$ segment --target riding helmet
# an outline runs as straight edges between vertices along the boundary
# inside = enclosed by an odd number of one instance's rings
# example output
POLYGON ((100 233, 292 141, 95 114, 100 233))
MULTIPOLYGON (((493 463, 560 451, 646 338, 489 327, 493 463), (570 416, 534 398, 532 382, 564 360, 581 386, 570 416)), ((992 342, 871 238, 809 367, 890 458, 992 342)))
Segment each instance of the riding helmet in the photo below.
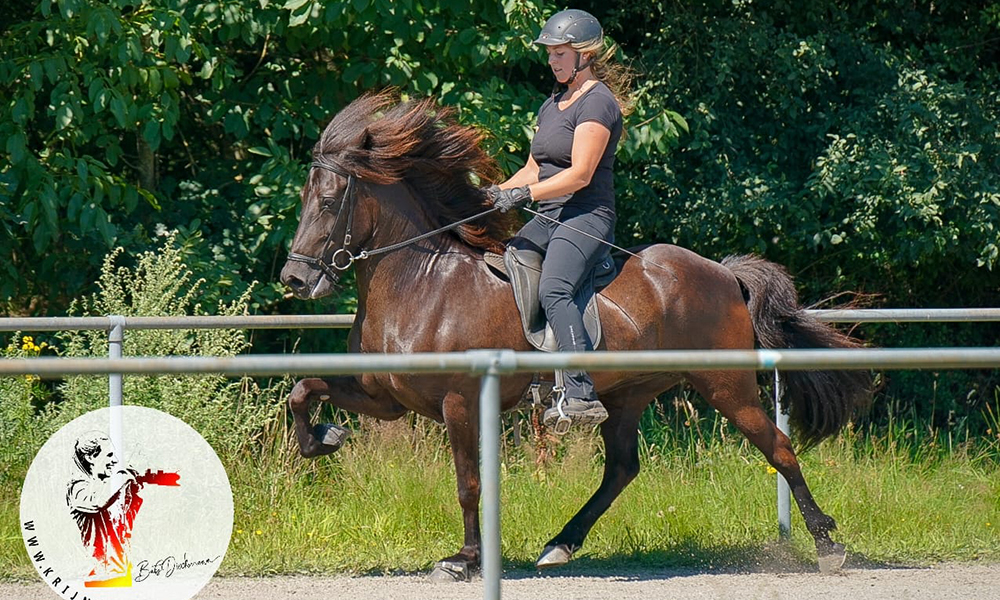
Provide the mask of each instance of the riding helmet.
POLYGON ((548 19, 534 43, 548 46, 552 46, 570 43, 578 43, 589 42, 601 38, 603 32, 600 24, 596 18, 585 11, 576 9, 568 9, 557 13, 548 19))

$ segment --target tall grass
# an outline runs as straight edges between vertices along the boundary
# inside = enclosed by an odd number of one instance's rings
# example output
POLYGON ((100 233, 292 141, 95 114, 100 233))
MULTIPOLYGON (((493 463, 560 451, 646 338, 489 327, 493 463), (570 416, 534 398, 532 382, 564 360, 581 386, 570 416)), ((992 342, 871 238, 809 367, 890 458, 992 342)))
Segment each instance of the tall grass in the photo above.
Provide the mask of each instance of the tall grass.
MULTIPOLYGON (((442 427, 420 418, 390 423, 362 420, 362 434, 336 455, 310 462, 297 458, 290 440, 275 444, 261 462, 239 461, 231 470, 237 497, 237 518, 233 543, 223 573, 415 571, 425 569, 462 546, 462 530, 451 457, 442 427)), ((796 568, 808 567, 816 555, 812 541, 796 511, 790 548, 776 546, 775 474, 741 436, 716 417, 697 420, 687 414, 688 426, 676 429, 661 421, 657 443, 643 442, 643 471, 592 530, 575 568, 615 568, 665 566, 752 568, 790 560, 796 568)), ((1000 560, 1000 461, 996 444, 968 442, 932 453, 924 448, 935 445, 925 433, 896 426, 892 431, 854 430, 802 457, 803 467, 818 502, 841 524, 835 538, 846 544, 855 563, 923 563, 947 560, 1000 560)), ((539 465, 538 454, 529 444, 515 449, 509 439, 502 458, 502 552, 508 568, 530 567, 540 550, 597 488, 603 469, 601 441, 593 434, 578 433, 561 442, 555 455, 539 465)))
MULTIPOLYGON (((221 574, 410 572, 422 570, 460 549, 463 535, 450 450, 442 426, 413 416, 390 424, 361 418, 358 435, 337 454, 315 460, 300 459, 285 421, 270 425, 258 446, 224 458, 234 490, 236 512, 233 538, 221 574)), ((793 534, 790 546, 776 546, 775 475, 756 450, 715 414, 700 418, 683 409, 647 412, 642 449, 643 471, 596 525, 568 572, 678 566, 705 568, 812 568, 815 551, 797 511, 793 511, 793 534)), ((965 440, 948 448, 948 432, 933 432, 898 422, 888 429, 851 430, 800 458, 816 500, 841 525, 834 538, 846 544, 853 564, 888 563, 921 564, 939 561, 1000 560, 1000 439, 965 440)), ((597 488, 603 469, 601 441, 591 432, 577 432, 554 444, 557 451, 542 458, 531 443, 514 448, 508 431, 502 459, 502 541, 506 568, 529 568, 540 550, 597 488)), ((31 571, 17 530, 16 485, 0 485, 0 572, 24 577, 31 571)))

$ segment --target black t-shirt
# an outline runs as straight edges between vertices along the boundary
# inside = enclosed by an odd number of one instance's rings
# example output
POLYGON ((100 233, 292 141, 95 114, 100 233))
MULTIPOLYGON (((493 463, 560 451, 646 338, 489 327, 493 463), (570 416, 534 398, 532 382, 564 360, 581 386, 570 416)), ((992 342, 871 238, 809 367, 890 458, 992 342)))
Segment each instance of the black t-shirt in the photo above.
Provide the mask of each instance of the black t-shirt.
POLYGON ((622 131, 622 117, 619 105, 610 89, 601 81, 591 87, 565 110, 559 110, 558 103, 562 98, 562 94, 549 97, 540 107, 537 121, 538 127, 531 144, 531 154, 539 167, 539 180, 544 180, 571 166, 573 138, 576 127, 584 122, 593 121, 605 126, 611 134, 606 147, 589 185, 570 195, 543 201, 542 208, 568 203, 574 206, 591 208, 601 206, 614 210, 615 198, 613 175, 614 156, 622 131))

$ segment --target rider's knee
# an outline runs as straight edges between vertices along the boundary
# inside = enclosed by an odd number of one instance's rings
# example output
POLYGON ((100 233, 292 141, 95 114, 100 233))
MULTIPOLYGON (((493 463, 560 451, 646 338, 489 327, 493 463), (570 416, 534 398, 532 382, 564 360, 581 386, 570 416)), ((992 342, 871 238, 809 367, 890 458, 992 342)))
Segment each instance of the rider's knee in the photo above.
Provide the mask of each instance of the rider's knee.
POLYGON ((573 301, 573 286, 568 282, 555 277, 550 277, 541 280, 539 283, 539 301, 543 307, 548 307, 563 301, 573 301))

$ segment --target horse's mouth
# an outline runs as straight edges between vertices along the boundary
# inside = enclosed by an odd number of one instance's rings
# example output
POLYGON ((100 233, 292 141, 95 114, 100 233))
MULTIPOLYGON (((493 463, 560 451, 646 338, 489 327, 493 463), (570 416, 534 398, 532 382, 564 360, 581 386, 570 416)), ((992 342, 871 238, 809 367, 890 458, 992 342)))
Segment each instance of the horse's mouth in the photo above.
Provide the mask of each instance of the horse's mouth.
POLYGON ((305 300, 314 300, 330 295, 333 291, 339 277, 334 273, 333 278, 326 276, 319 269, 309 268, 301 269, 299 265, 287 263, 282 270, 280 279, 290 290, 294 297, 305 300))

